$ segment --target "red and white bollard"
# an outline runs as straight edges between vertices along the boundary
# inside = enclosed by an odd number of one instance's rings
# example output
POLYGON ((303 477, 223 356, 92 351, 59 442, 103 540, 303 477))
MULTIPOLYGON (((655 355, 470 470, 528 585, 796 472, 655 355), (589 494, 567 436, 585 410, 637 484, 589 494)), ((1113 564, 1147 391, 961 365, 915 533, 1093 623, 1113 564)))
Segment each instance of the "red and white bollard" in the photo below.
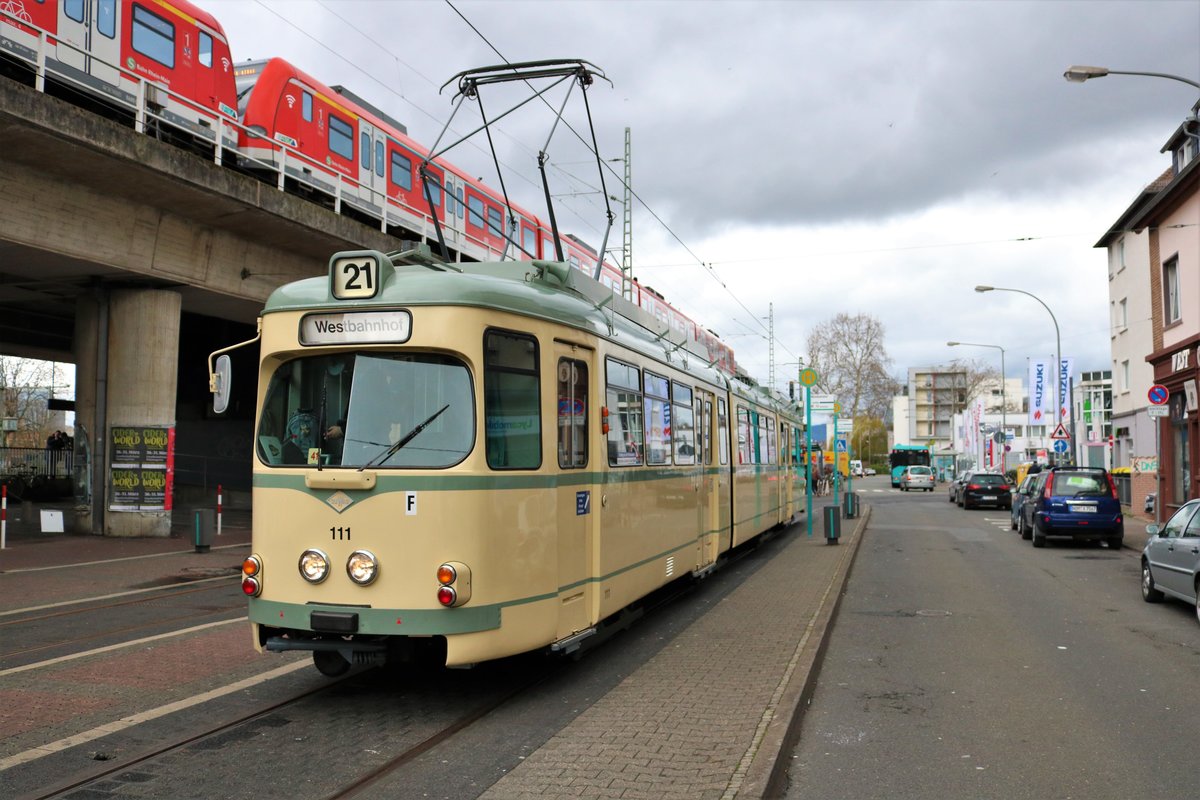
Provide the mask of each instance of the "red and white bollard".
POLYGON ((222 526, 222 485, 218 484, 217 501, 217 523, 216 532, 217 536, 221 536, 222 526))
POLYGON ((7 485, 4 485, 0 491, 0 549, 6 549, 7 507, 7 485))

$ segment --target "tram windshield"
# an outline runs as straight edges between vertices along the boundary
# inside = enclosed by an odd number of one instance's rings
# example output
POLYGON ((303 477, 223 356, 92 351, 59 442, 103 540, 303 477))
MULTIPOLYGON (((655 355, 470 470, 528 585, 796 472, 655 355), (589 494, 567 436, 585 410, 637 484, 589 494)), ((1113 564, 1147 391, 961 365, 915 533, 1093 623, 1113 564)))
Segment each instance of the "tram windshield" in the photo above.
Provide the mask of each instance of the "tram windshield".
POLYGON ((472 449, 475 429, 473 392, 469 372, 463 363, 447 357, 427 354, 344 353, 297 358, 280 365, 270 379, 257 436, 257 449, 260 461, 272 466, 441 468, 460 462, 472 449))

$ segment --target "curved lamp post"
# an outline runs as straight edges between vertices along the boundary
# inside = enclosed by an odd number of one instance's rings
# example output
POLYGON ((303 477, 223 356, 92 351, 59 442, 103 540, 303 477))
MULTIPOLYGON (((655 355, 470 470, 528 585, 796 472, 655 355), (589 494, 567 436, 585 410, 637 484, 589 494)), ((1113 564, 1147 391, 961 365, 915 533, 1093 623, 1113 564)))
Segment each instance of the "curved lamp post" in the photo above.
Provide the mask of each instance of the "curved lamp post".
MULTIPOLYGON (((1054 420, 1056 428, 1061 422, 1060 412, 1063 398, 1057 397, 1059 387, 1061 383, 1060 378, 1062 366, 1060 330, 1056 319, 1052 311, 1039 297, 1025 290, 981 285, 975 287, 976 292, 983 293, 991 291, 1005 291, 1018 293, 1026 295, 1037 301, 1049 314, 1054 325, 1056 338, 1056 354, 1055 387, 1056 402, 1054 410, 1054 420)), ((1072 460, 1068 450, 1068 464, 1072 460)), ((1067 402, 1071 402, 1071 398, 1067 397, 1067 402)))
POLYGON ((1081 83, 1090 79, 1104 77, 1111 74, 1144 76, 1164 78, 1179 81, 1200 89, 1200 82, 1179 76, 1171 74, 1153 72, 1113 70, 1103 67, 1072 65, 1062 74, 1067 81, 1081 83))
POLYGON ((992 348, 1000 350, 1002 381, 1001 387, 1002 399, 1002 431, 1004 435, 1003 447, 1001 454, 1002 474, 1006 474, 1007 433, 1006 412, 1007 405, 1006 396, 1005 349, 998 345, 966 342, 948 341, 946 346, 968 346, 992 348))

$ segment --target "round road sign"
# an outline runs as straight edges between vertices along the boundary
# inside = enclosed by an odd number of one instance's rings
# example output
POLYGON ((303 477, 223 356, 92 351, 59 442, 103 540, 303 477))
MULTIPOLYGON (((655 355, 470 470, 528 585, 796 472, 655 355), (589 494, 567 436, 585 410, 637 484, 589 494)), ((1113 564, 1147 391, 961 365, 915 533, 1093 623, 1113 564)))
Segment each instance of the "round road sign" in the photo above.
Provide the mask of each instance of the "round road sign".
POLYGON ((1153 384, 1148 391, 1148 396, 1149 402, 1155 405, 1161 405, 1166 404, 1169 398, 1169 393, 1167 388, 1160 384, 1153 384))
POLYGON ((1063 454, 1067 453, 1069 448, 1069 443, 1065 440, 1058 440, 1054 442, 1053 450, 1054 449, 1056 453, 1063 454))
POLYGON ((799 380, 802 385, 808 387, 815 385, 818 381, 818 376, 815 370, 809 368, 801 371, 799 375, 799 380))

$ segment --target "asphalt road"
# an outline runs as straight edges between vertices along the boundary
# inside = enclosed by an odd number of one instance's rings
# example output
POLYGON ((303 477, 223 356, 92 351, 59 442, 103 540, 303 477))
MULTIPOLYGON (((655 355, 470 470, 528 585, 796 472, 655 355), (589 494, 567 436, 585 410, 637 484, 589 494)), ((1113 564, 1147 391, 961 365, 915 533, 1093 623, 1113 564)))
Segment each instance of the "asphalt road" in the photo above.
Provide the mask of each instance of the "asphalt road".
POLYGON ((1191 608, 1181 603, 1147 604, 1140 599, 1137 550, 1053 543, 1037 551, 1009 528, 1007 510, 963 510, 949 503, 943 484, 932 493, 904 493, 888 488, 886 478, 854 482, 874 511, 855 563, 793 759, 787 799, 999 798, 1005 800, 1067 798, 1191 797, 1196 795, 1194 727, 1200 712, 1200 695, 1193 690, 1200 675, 1200 631, 1191 608))

